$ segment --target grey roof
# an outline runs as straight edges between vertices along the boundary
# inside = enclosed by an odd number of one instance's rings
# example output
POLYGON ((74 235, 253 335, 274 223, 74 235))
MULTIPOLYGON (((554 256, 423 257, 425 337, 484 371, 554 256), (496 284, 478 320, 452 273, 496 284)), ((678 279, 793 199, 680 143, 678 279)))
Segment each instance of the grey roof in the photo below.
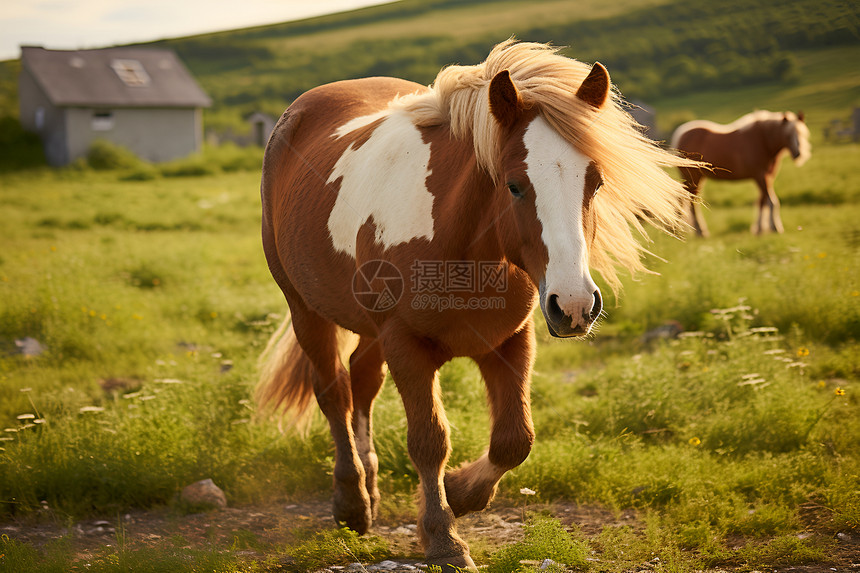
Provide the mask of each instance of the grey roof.
POLYGON ((30 72, 54 105, 61 106, 158 107, 209 107, 212 101, 200 87, 173 51, 162 49, 138 48, 117 48, 70 51, 47 50, 40 47, 22 47, 22 67, 30 72), (142 81, 126 83, 116 70, 118 63, 131 62, 133 67, 144 70, 139 76, 142 81))

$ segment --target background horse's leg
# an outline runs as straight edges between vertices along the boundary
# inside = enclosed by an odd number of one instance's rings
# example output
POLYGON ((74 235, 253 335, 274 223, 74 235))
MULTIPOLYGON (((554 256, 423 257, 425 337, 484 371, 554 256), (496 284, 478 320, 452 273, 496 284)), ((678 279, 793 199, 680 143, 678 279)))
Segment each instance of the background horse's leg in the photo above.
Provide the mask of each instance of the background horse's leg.
POLYGON ((763 193, 766 194, 767 202, 769 209, 769 230, 783 234, 784 230, 780 215, 780 202, 775 192, 774 183, 775 176, 769 173, 765 175, 763 179, 764 187, 763 193))
POLYGON ((448 565, 475 568, 466 544, 457 534, 453 514, 447 502, 443 482, 444 468, 450 452, 449 427, 441 401, 437 369, 449 358, 425 341, 416 339, 398 324, 389 321, 381 338, 386 360, 405 407, 408 425, 407 444, 410 457, 419 475, 421 500, 418 520, 419 532, 428 564, 441 566, 443 571, 451 570, 448 565))
POLYGON ((534 438, 534 431, 531 417, 529 392, 531 371, 535 353, 534 327, 531 318, 524 328, 491 352, 476 358, 487 388, 492 420, 492 430, 489 450, 481 458, 445 475, 445 485, 448 501, 456 516, 484 509, 495 493, 497 483, 505 472, 521 464, 529 454, 534 438))
POLYGON ((756 220, 751 230, 756 234, 760 234, 768 231, 772 231, 782 233, 784 230, 780 215, 780 203, 773 186, 774 176, 771 172, 757 177, 756 176, 755 180, 759 188, 760 193, 756 220))
POLYGON ((690 195, 690 202, 688 214, 688 221, 693 228, 697 236, 704 237, 709 237, 709 232, 707 225, 701 212, 700 197, 701 190, 704 182, 704 177, 699 169, 680 169, 684 181, 684 185, 690 195))
POLYGON ((760 194, 756 206, 756 215, 751 230, 755 234, 760 234, 765 231, 764 222, 764 214, 768 204, 767 184, 766 183, 763 176, 755 177, 756 184, 758 185, 760 194))
POLYGON ((376 519, 378 513, 379 491, 377 485, 378 461, 373 442, 372 425, 372 406, 384 380, 385 371, 381 345, 376 339, 362 337, 357 348, 350 357, 350 373, 353 404, 352 424, 357 450, 365 470, 366 478, 366 489, 370 497, 372 517, 376 519))
POLYGON ((366 533, 372 522, 370 499, 365 484, 365 471, 357 451, 352 426, 352 399, 349 376, 339 358, 336 326, 306 307, 300 299, 295 300, 289 299, 296 339, 315 367, 314 393, 320 408, 328 420, 335 445, 334 492, 333 508, 336 521, 345 523, 349 527, 359 533, 366 533))

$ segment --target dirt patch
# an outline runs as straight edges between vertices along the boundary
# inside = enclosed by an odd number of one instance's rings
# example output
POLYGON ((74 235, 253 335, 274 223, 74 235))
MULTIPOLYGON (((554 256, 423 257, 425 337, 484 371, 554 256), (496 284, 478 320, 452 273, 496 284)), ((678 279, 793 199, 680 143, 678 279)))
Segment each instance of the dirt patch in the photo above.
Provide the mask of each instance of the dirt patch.
MULTIPOLYGON (((133 511, 109 518, 87 520, 65 524, 48 512, 23 520, 0 523, 0 534, 40 547, 53 540, 68 536, 79 556, 84 557, 106 546, 116 546, 119 532, 127 543, 134 545, 157 545, 167 542, 180 547, 231 547, 251 558, 264 558, 265 547, 281 546, 295 542, 309 532, 335 527, 330 502, 322 499, 302 502, 285 502, 259 506, 230 507, 219 511, 183 515, 167 508, 149 511, 133 511)), ((523 535, 523 522, 527 511, 537 511, 554 516, 567 526, 578 530, 589 537, 596 536, 606 527, 628 526, 640 532, 643 528, 639 515, 633 510, 618 512, 596 506, 557 503, 549 505, 530 505, 526 508, 497 506, 483 512, 468 515, 458 520, 458 531, 473 549, 474 554, 491 553, 503 545, 519 541, 523 535)), ((415 571, 423 557, 412 512, 405 511, 402 515, 382 517, 370 532, 385 539, 392 552, 394 561, 366 565, 366 571, 415 571)), ((846 536, 837 540, 831 562, 809 566, 777 567, 768 570, 798 573, 829 573, 833 571, 860 571, 860 536, 846 536)), ((332 567, 331 571, 350 571, 349 567, 332 567)), ((635 568, 630 571, 650 571, 644 563, 643 568, 635 568)))

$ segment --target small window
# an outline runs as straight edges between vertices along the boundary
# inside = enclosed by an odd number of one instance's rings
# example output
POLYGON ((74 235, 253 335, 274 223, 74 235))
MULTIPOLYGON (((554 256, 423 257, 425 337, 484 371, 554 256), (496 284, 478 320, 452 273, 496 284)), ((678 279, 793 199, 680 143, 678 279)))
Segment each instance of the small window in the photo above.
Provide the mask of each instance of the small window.
POLYGON ((114 117, 112 112, 108 111, 98 111, 93 113, 91 123, 91 127, 93 131, 109 131, 113 129, 114 125, 114 117))
POLYGON ((45 118, 45 108, 40 106, 35 111, 35 126, 37 130, 41 130, 44 128, 45 118))
POLYGON ((127 86, 134 87, 141 87, 149 85, 151 79, 140 62, 138 60, 124 59, 116 59, 111 62, 111 66, 120 78, 127 86))

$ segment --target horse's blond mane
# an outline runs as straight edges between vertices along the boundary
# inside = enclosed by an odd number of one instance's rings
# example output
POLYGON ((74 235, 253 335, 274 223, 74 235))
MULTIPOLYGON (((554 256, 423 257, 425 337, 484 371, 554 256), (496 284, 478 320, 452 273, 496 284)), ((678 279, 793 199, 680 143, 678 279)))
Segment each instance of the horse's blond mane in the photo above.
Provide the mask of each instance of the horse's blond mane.
POLYGON ((766 110, 756 110, 746 114, 726 125, 727 129, 729 127, 736 129, 758 122, 767 121, 781 121, 784 117, 792 121, 798 120, 797 115, 792 112, 774 112, 766 110))
POLYGON ((411 113, 417 126, 449 124, 453 135, 459 138, 472 137, 478 162, 494 177, 498 179, 499 125, 490 113, 488 92, 490 80, 498 73, 507 69, 527 108, 536 108, 548 123, 580 151, 596 162, 602 172, 605 184, 593 202, 597 232, 590 258, 592 268, 600 273, 616 291, 620 287, 615 268, 616 264, 633 272, 645 270, 640 257, 645 250, 632 230, 647 239, 642 221, 648 221, 671 234, 685 225, 681 205, 690 198, 682 185, 671 178, 662 168, 699 164, 665 151, 641 133, 640 127, 624 109, 619 95, 613 92, 602 109, 596 110, 574 95, 590 70, 587 64, 560 55, 557 49, 543 44, 515 42, 512 38, 496 46, 483 63, 471 66, 450 66, 440 71, 429 91, 400 97, 391 106, 411 113))

